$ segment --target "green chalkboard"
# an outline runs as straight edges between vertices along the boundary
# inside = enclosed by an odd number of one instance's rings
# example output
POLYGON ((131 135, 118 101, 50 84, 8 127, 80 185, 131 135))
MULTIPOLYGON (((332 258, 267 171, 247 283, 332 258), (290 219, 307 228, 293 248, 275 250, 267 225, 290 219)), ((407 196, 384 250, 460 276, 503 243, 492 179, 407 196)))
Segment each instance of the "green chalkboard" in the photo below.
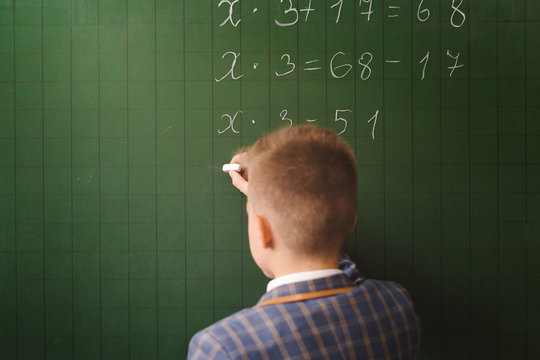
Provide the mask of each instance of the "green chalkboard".
POLYGON ((236 150, 275 128, 310 122, 333 129, 346 139, 356 151, 360 176, 358 222, 346 249, 367 276, 398 281, 410 290, 424 325, 420 359, 540 359, 540 2, 535 0, 213 0, 0 0, 0 359, 184 359, 189 340, 196 331, 244 307, 253 305, 265 290, 266 281, 249 256, 243 198, 220 169, 236 150))

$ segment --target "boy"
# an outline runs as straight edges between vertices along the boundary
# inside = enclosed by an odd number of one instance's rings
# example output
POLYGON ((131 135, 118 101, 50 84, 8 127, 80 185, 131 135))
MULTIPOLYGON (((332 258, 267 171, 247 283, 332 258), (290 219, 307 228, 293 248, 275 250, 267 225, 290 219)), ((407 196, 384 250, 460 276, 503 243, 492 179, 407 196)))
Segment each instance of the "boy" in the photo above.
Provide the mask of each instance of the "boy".
POLYGON ((330 130, 311 125, 305 125, 277 131, 258 140, 247 152, 234 156, 231 162, 240 164, 243 171, 229 171, 234 186, 247 196, 248 229, 250 250, 254 260, 270 281, 266 292, 256 306, 242 310, 197 333, 191 341, 188 356, 192 359, 414 359, 419 345, 420 325, 409 296, 404 288, 395 283, 364 279, 355 272, 355 265, 349 260, 340 260, 341 251, 356 222, 357 196, 357 173, 354 153, 344 140, 330 130))

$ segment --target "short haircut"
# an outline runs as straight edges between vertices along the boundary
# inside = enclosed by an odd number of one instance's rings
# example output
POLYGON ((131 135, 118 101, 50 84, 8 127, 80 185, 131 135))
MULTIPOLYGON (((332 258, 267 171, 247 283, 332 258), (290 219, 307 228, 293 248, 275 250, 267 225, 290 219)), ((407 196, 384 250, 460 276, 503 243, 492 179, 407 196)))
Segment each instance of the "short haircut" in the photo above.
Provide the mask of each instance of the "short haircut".
POLYGON ((292 250, 303 254, 314 255, 334 254, 341 249, 352 231, 356 221, 357 199, 357 168, 353 150, 341 137, 331 130, 312 125, 302 125, 273 132, 259 139, 248 151, 248 173, 249 179, 248 198, 254 211, 267 217, 272 226, 272 231, 292 250))

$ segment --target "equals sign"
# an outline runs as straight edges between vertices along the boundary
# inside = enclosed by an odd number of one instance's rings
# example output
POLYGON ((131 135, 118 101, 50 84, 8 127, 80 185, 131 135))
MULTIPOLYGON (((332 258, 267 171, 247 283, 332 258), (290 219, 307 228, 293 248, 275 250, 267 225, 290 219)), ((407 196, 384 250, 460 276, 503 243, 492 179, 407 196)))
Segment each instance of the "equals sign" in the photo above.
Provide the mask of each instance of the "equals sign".
MULTIPOLYGON (((389 9, 400 9, 400 6, 388 6, 389 9)), ((388 15, 389 18, 399 17, 399 15, 397 14, 391 14, 393 15, 388 15)))
MULTIPOLYGON (((310 67, 308 68, 304 68, 304 71, 308 71, 319 70, 322 68, 320 67, 310 67)), ((305 63, 306 65, 311 64, 312 64, 319 61, 320 60, 309 60, 311 61, 306 61, 305 63)))

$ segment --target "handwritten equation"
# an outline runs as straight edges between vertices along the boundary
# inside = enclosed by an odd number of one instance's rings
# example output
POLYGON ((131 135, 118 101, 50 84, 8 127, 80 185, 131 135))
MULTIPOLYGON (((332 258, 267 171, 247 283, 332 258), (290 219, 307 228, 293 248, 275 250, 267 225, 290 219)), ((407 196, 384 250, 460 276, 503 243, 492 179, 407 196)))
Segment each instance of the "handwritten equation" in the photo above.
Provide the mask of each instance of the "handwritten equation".
MULTIPOLYGON (((222 134, 228 131, 239 134, 239 130, 235 127, 236 120, 244 113, 241 109, 232 114, 225 113, 221 115, 221 119, 223 119, 226 126, 217 130, 218 134, 222 134)), ((337 132, 340 135, 346 132, 348 125, 348 119, 346 118, 352 115, 352 109, 335 109, 335 116, 333 120, 336 124, 340 124, 342 126, 341 130, 337 132)), ((380 110, 378 108, 372 117, 366 121, 371 125, 371 138, 375 140, 375 131, 380 110)), ((289 111, 286 109, 282 109, 279 115, 280 119, 291 127, 293 126, 294 120, 290 118, 289 111)), ((304 120, 308 123, 314 123, 319 120, 308 118, 304 120)), ((255 123, 255 120, 251 120, 252 123, 255 123)))
MULTIPOLYGON (((323 10, 315 8, 312 0, 305 0, 300 8, 300 1, 296 7, 292 0, 280 0, 282 15, 279 19, 274 19, 275 26, 286 27, 295 25, 299 22, 308 22, 311 13, 323 10)), ((230 25, 236 28, 240 24, 242 19, 239 15, 239 9, 241 0, 222 0, 218 3, 218 7, 228 7, 227 17, 218 25, 222 26, 230 25)), ((462 26, 466 20, 466 15, 462 9, 464 0, 451 0, 447 2, 451 12, 449 22, 453 27, 458 28, 462 26)), ((358 0, 358 4, 359 14, 365 17, 365 21, 370 21, 373 13, 373 0, 358 0)), ((416 7, 416 17, 418 21, 425 22, 430 18, 431 12, 428 6, 424 4, 424 0, 418 0, 418 4, 416 7)), ((394 0, 392 5, 386 5, 384 11, 387 18, 399 18, 401 15, 401 7, 398 0, 394 0)), ((340 23, 344 0, 338 0, 329 7, 329 11, 335 18, 335 23, 340 23)), ((252 14, 257 14, 259 9, 255 6, 252 10, 252 14)))
MULTIPOLYGON (((298 62, 293 60, 290 54, 285 53, 279 58, 282 62, 280 69, 274 71, 273 73, 276 78, 282 77, 291 74, 297 70, 310 72, 317 71, 322 71, 323 67, 320 59, 311 59, 304 62, 300 69, 298 62)), ((336 79, 340 79, 345 77, 350 73, 353 68, 353 64, 341 61, 343 57, 347 55, 345 52, 338 51, 330 58, 329 71, 331 76, 336 79)), ((228 69, 222 76, 214 79, 217 83, 229 78, 232 80, 238 80, 244 76, 237 68, 241 54, 233 51, 227 51, 220 57, 225 60, 227 58, 230 62, 228 69)), ((356 62, 360 68, 360 79, 366 81, 372 76, 372 64, 374 60, 374 55, 370 52, 363 52, 356 62)), ((460 62, 460 53, 446 50, 448 76, 452 77, 456 69, 462 68, 464 64, 460 62)), ((420 80, 424 80, 427 68, 430 58, 430 51, 427 51, 425 55, 417 61, 422 65, 422 69, 419 75, 420 80)), ((399 59, 384 59, 384 63, 391 64, 398 64, 403 61, 399 59)), ((258 69, 258 63, 254 63, 252 67, 254 71, 258 69)))
MULTIPOLYGON (((392 66, 409 60, 419 65, 415 73, 410 76, 423 81, 430 67, 431 51, 427 51, 414 59, 384 58, 370 51, 354 53, 355 59, 351 61, 351 56, 343 51, 337 51, 324 59, 317 58, 299 59, 299 54, 282 53, 277 61, 272 61, 268 80, 281 78, 294 77, 299 72, 324 73, 325 78, 341 79, 354 77, 364 82, 374 77, 375 65, 392 66)), ((301 22, 308 23, 316 11, 325 11, 330 23, 325 26, 332 26, 331 22, 337 24, 343 21, 344 0, 317 2, 310 0, 278 0, 273 0, 279 7, 276 18, 270 20, 273 25, 283 28, 291 27, 301 22)), ((213 79, 217 84, 226 81, 238 81, 260 70, 258 62, 240 68, 242 61, 241 51, 229 50, 220 55, 225 70, 213 79)), ((220 0, 217 6, 225 9, 224 18, 220 20, 219 27, 230 26, 237 29, 242 23, 241 0, 220 0)), ((451 78, 465 66, 458 51, 450 49, 441 50, 440 63, 434 64, 437 70, 445 70, 447 78, 451 78)), ((447 6, 450 15, 446 21, 455 29, 460 28, 466 23, 467 16, 463 9, 463 0, 445 0, 439 3, 441 7, 447 6)), ((239 131, 235 125, 242 118, 243 110, 239 110, 234 113, 225 113, 221 115, 222 122, 217 130, 218 134, 232 133, 237 135, 239 131)), ((357 11, 357 21, 373 21, 375 12, 373 0, 350 0, 354 5, 354 11, 357 11)), ((333 121, 339 128, 338 134, 343 134, 347 131, 349 120, 354 117, 352 110, 347 108, 335 109, 333 121)), ((426 22, 431 18, 430 0, 415 0, 413 6, 415 17, 420 22, 426 22)), ((400 0, 386 0, 382 8, 383 16, 392 19, 399 18, 403 15, 400 0)), ((372 116, 364 121, 371 127, 371 138, 375 141, 376 129, 381 109, 376 109, 372 116)), ((280 120, 292 127, 295 121, 291 117, 288 109, 282 109, 279 114, 280 120)), ((249 16, 256 16, 261 13, 256 6, 248 10, 249 16)), ((319 120, 307 118, 306 122, 313 123, 319 120)), ((409 8, 405 16, 409 16, 409 8)), ((244 16, 246 12, 245 6, 243 12, 244 16)), ((250 120, 254 125, 256 120, 250 120)))

